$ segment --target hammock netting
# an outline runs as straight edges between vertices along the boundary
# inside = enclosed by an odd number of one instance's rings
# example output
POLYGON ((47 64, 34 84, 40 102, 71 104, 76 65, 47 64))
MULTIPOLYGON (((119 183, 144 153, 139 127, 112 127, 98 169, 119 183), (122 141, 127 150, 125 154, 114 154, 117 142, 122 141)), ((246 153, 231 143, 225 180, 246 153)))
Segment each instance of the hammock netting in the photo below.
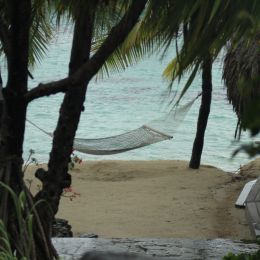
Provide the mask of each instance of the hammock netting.
MULTIPOLYGON (((174 133, 179 125, 184 119, 189 110, 194 102, 197 98, 197 97, 185 105, 180 107, 177 107, 162 117, 138 128, 128 132, 122 134, 104 138, 91 139, 79 138, 74 138, 74 149, 80 152, 97 155, 107 155, 125 152, 131 150, 146 146, 155 143, 171 139, 172 136, 164 132, 174 133)), ((29 120, 27 119, 28 122, 46 134, 52 137, 52 134, 44 130, 29 120)))
POLYGON ((80 152, 97 155, 104 155, 120 153, 131 150, 135 149, 172 138, 173 137, 159 132, 146 126, 143 126, 139 128, 122 134, 105 138, 93 139, 86 139, 76 138, 74 141, 74 149, 80 152))

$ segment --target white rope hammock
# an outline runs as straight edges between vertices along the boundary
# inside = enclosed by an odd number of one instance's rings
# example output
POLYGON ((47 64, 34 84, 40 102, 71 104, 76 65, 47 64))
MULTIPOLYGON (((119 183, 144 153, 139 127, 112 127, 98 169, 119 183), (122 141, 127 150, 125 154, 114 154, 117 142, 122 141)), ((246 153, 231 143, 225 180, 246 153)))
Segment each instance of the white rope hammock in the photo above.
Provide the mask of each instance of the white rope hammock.
MULTIPOLYGON (((155 143, 159 142, 173 138, 171 135, 164 133, 165 129, 169 130, 172 133, 174 133, 179 124, 183 121, 186 115, 194 102, 198 97, 198 95, 196 98, 185 105, 177 108, 171 111, 166 116, 152 121, 145 125, 141 126, 141 127, 122 134, 108 137, 104 138, 90 139, 76 138, 74 140, 74 149, 80 152, 97 155, 107 155, 125 152, 131 150, 146 146, 155 143)), ((46 131, 35 124, 31 121, 27 119, 29 123, 44 133, 52 137, 54 135, 46 131)))

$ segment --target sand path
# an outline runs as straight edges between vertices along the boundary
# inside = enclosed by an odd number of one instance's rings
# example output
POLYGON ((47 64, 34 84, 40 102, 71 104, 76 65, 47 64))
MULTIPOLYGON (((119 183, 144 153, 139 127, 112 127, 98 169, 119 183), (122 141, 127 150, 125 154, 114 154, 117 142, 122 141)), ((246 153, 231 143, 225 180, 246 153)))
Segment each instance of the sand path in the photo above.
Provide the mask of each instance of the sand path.
MULTIPOLYGON (((244 184, 259 174, 260 160, 257 160, 243 168, 243 177, 235 180, 225 172, 210 166, 203 166, 198 170, 190 170, 185 161, 90 161, 76 167, 72 173, 73 179, 72 189, 82 194, 71 201, 67 198, 62 198, 58 216, 67 219, 73 228, 74 235, 85 233, 94 233, 102 237, 158 237, 167 238, 171 237, 186 238, 214 238, 251 239, 246 221, 244 210, 235 208, 234 204, 244 184)), ((26 178, 32 178, 32 166, 28 172, 26 178)), ((33 190, 38 182, 33 180, 33 190)))

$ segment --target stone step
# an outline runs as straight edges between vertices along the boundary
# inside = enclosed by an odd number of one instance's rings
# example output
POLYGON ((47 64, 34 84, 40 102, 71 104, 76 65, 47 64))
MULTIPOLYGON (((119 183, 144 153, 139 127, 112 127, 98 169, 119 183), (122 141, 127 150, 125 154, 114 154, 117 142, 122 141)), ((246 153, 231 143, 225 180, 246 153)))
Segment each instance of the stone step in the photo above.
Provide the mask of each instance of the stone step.
MULTIPOLYGON (((119 239, 115 238, 113 239, 91 238, 53 238, 53 242, 63 260, 77 260, 87 252, 91 252, 95 251, 102 252, 125 253, 132 253, 144 256, 149 256, 156 257, 160 259, 185 260, 221 260, 228 252, 239 253, 252 253, 260 249, 258 244, 252 243, 247 243, 240 241, 234 241, 226 239, 201 240, 183 239, 178 239, 174 238, 168 239, 157 239, 153 238, 141 239, 131 239, 125 238, 119 239)), ((100 258, 100 260, 107 260, 112 258, 100 258)))

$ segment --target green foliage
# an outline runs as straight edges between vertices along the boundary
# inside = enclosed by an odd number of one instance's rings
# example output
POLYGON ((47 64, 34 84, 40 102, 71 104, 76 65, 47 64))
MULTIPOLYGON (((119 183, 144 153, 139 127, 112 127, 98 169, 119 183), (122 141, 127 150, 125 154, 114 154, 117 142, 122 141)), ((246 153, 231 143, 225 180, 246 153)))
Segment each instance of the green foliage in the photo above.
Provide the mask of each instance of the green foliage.
MULTIPOLYGON (((259 100, 257 100, 250 105, 249 105, 246 111, 243 115, 241 119, 241 125, 243 129, 247 129, 251 131, 251 136, 256 136, 260 131, 260 116, 259 118, 260 112, 260 104, 259 100)), ((247 153, 251 158, 260 154, 260 142, 251 142, 251 143, 243 145, 238 149, 234 152, 233 156, 235 156, 237 153, 242 151, 247 153)))
MULTIPOLYGON (((208 1, 200 0, 191 1, 175 0, 177 1, 163 0, 159 1, 149 0, 139 21, 128 36, 125 41, 109 58, 104 65, 103 70, 108 73, 111 68, 116 70, 125 69, 127 66, 132 65, 144 57, 154 52, 161 53, 163 58, 165 51, 175 43, 175 52, 163 74, 171 83, 171 87, 174 80, 180 80, 186 72, 190 75, 181 93, 181 98, 190 87, 196 75, 200 70, 203 61, 206 54, 209 52, 214 60, 227 44, 237 45, 241 38, 246 38, 248 42, 256 35, 260 28, 260 2, 256 0, 245 1, 243 0, 237 0, 235 4, 232 0, 221 1, 221 0, 208 1)), ((102 36, 94 44, 94 49, 98 47, 103 41, 102 36)))
POLYGON ((17 251, 13 252, 11 248, 12 240, 13 238, 9 236, 7 229, 3 221, 0 218, 0 259, 13 260, 18 260, 17 255, 23 256, 19 260, 31 259, 31 256, 33 248, 34 241, 33 232, 33 216, 32 212, 35 206, 42 202, 42 201, 37 202, 28 212, 26 205, 26 196, 24 190, 18 195, 8 186, 0 181, 0 187, 6 190, 10 196, 14 205, 15 210, 16 214, 16 220, 18 224, 17 229, 17 234, 20 238, 19 242, 19 246, 17 246, 17 251))
POLYGON ((232 253, 228 253, 227 255, 223 257, 223 260, 259 260, 260 258, 260 250, 257 251, 257 252, 250 254, 246 254, 244 253, 236 255, 232 253))
MULTIPOLYGON (((53 35, 53 27, 51 21, 51 9, 50 2, 45 0, 32 0, 32 11, 31 15, 32 25, 31 23, 29 42, 30 45, 29 62, 31 66, 35 65, 38 60, 40 62, 47 50, 48 45, 53 35)), ((0 54, 8 55, 8 51, 11 48, 9 40, 11 31, 10 25, 12 9, 12 2, 8 1, 0 0, 0 54)))
MULTIPOLYGON (((8 234, 8 233, 4 224, 2 220, 0 218, 0 259, 13 260, 17 260, 17 258, 12 251, 11 246, 10 240, 8 234)), ((24 259, 26 259, 25 257, 24 259)))
POLYGON ((242 127, 245 129, 249 129, 251 133, 252 137, 253 136, 257 135, 260 131, 260 98, 257 100, 256 100, 249 105, 243 117, 242 118, 242 127))
MULTIPOLYGON (((15 207, 17 220, 18 224, 18 233, 23 234, 27 228, 29 236, 29 241, 32 241, 33 237, 32 230, 32 215, 29 215, 26 221, 24 223, 23 217, 23 213, 25 202, 25 196, 24 192, 21 192, 18 197, 13 190, 2 182, 0 182, 0 186, 1 186, 8 191, 9 195, 11 195, 11 197, 15 207)), ((19 260, 16 256, 16 252, 13 252, 11 248, 11 239, 4 224, 2 220, 0 218, 0 251, 1 249, 0 255, 0 259, 2 259, 19 260)), ((31 246, 31 242, 29 242, 29 245, 21 247, 20 250, 22 250, 18 253, 23 256, 20 260, 24 260, 29 259, 30 255, 31 246)))
POLYGON ((53 26, 51 22, 51 9, 49 1, 43 0, 33 0, 32 3, 32 23, 30 31, 30 39, 29 37, 30 45, 30 51, 29 56, 30 66, 34 66, 38 60, 38 62, 42 60, 48 48, 48 45, 53 35, 53 26))

